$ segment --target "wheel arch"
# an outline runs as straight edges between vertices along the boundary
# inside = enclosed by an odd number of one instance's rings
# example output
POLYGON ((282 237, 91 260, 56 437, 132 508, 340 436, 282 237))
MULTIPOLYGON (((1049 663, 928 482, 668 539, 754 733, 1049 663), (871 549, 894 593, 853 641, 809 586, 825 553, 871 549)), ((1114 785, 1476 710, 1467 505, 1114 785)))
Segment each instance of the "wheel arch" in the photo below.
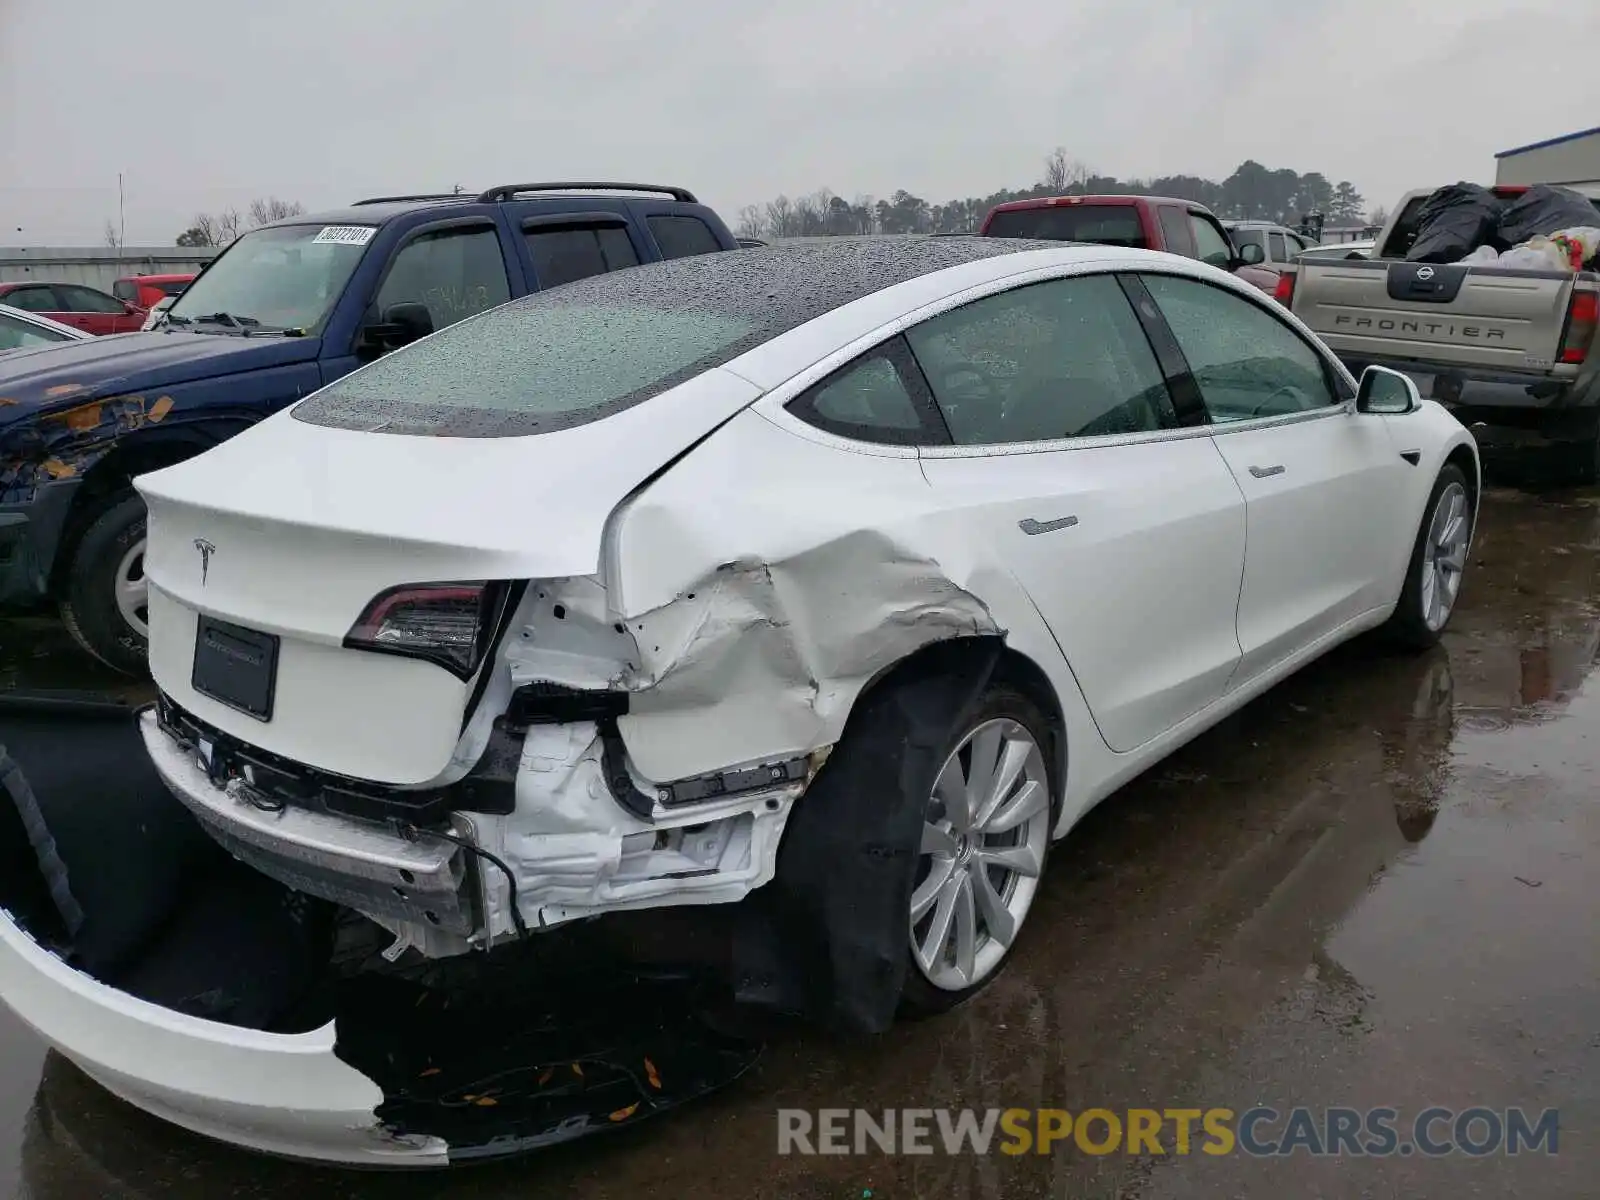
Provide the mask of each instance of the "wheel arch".
POLYGON ((851 708, 859 711, 872 696, 884 688, 913 685, 934 677, 954 678, 978 690, 996 681, 1013 687, 1039 708, 1047 723, 1048 748, 1056 786, 1052 801, 1053 818, 1059 818, 1065 799, 1069 748, 1067 724, 1061 699, 1044 669, 1034 659, 1009 644, 1003 634, 988 634, 947 639, 926 644, 875 674, 862 688, 851 708))
POLYGON ((1441 467, 1454 465, 1461 469, 1467 480, 1468 495, 1473 514, 1473 532, 1476 533, 1477 515, 1482 485, 1479 458, 1473 447, 1465 442, 1458 442, 1446 455, 1441 467))

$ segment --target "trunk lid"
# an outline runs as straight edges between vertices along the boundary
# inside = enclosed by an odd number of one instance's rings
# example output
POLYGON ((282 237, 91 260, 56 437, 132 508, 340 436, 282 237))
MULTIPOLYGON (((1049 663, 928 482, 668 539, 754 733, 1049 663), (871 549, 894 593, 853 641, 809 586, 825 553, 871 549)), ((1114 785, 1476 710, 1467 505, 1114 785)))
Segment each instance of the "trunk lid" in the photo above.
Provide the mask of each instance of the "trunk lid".
POLYGON ((1424 264, 1393 260, 1319 262, 1300 260, 1292 305, 1293 312, 1343 357, 1412 360, 1493 371, 1574 373, 1576 368, 1556 365, 1574 288, 1594 290, 1600 281, 1593 273, 1571 274, 1449 264, 1424 264))
POLYGON ((259 749, 351 778, 400 785, 426 784, 446 769, 460 732, 473 684, 428 661, 342 647, 344 637, 375 596, 399 585, 436 582, 537 579, 593 574, 599 566, 605 524, 613 509, 647 478, 757 396, 758 387, 718 369, 611 417, 574 428, 522 437, 454 438, 359 432, 309 425, 285 411, 194 459, 136 480, 149 508, 150 662, 157 685, 198 719, 259 749), (193 686, 196 640, 203 618, 214 618, 276 640, 267 720, 220 702, 193 686))

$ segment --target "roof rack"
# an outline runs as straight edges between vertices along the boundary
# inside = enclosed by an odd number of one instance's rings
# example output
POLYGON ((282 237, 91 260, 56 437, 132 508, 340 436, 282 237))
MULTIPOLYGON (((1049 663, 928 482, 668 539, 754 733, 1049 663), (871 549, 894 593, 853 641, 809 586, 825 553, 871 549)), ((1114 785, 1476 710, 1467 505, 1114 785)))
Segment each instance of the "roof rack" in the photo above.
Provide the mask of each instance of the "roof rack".
POLYGON ((604 182, 538 182, 500 185, 487 189, 476 198, 481 203, 494 203, 509 200, 521 193, 555 191, 612 191, 641 192, 665 194, 682 203, 697 204, 698 198, 688 190, 677 186, 634 183, 604 182))
POLYGON ((432 193, 428 194, 397 195, 373 197, 359 200, 354 202, 354 206, 450 199, 465 199, 464 195, 460 193, 432 193))

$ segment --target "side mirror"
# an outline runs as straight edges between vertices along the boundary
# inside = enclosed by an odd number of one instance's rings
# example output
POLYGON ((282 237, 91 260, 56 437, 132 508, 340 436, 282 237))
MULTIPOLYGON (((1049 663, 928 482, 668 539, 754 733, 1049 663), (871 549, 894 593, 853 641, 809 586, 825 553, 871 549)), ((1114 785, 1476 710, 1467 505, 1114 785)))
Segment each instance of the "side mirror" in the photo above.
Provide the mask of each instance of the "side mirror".
POLYGON ((431 313, 425 304, 411 302, 392 304, 383 311, 380 322, 367 325, 363 330, 365 342, 377 348, 392 349, 406 345, 434 332, 431 313))
POLYGON ((1389 415, 1403 415, 1419 410, 1423 399, 1415 382, 1403 373, 1379 366, 1369 366, 1362 372, 1357 397, 1357 412, 1389 415))
POLYGON ((1241 265, 1259 265, 1266 261, 1266 253, 1264 247, 1258 242, 1246 242, 1238 248, 1237 257, 1241 265))
POLYGON ((144 314, 148 311, 131 301, 123 301, 123 307, 126 315, 140 315, 144 314))

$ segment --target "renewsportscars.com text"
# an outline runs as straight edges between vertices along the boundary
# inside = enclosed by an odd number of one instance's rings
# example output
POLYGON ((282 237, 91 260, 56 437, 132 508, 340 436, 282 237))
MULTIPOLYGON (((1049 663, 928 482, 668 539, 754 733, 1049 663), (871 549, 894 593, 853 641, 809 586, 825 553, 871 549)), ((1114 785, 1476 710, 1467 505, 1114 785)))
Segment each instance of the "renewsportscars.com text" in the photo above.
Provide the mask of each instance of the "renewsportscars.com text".
POLYGON ((1071 1150, 1090 1155, 1215 1155, 1349 1157, 1556 1154, 1559 1149, 1559 1110, 1475 1107, 1458 1110, 1431 1106, 1406 1117, 1397 1108, 1294 1108, 1283 1112, 1262 1106, 1238 1112, 1229 1108, 1041 1109, 821 1109, 778 1109, 777 1148, 780 1154, 868 1155, 1048 1154, 1071 1150))

